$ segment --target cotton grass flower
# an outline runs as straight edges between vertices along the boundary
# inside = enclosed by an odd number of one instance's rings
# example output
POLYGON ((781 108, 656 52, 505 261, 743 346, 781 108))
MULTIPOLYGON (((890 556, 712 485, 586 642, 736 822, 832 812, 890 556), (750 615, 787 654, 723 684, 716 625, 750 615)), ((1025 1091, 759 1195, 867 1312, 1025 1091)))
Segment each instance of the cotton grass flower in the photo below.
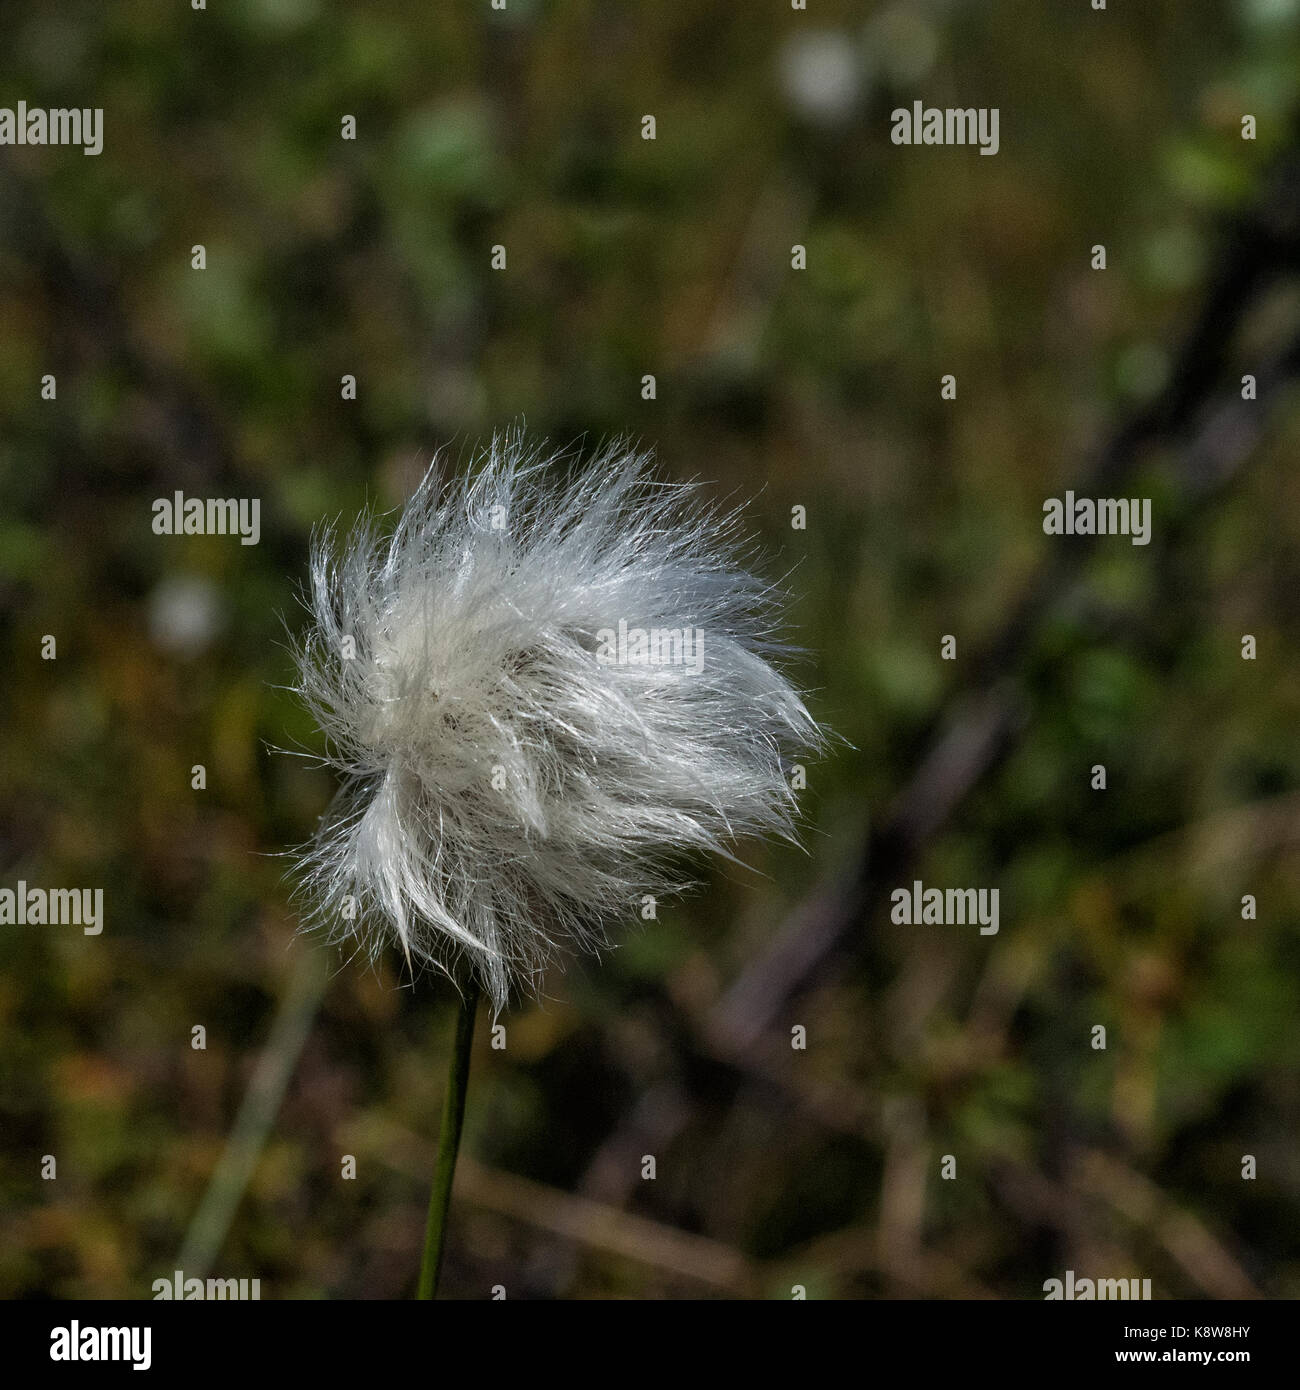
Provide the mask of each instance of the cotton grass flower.
POLYGON ((678 890, 682 852, 727 852, 737 838, 758 834, 793 835, 796 806, 788 781, 789 763, 820 746, 821 735, 797 691, 775 665, 780 594, 748 573, 738 558, 737 515, 704 506, 690 485, 656 481, 645 454, 614 445, 574 477, 570 459, 549 459, 514 434, 494 440, 475 477, 445 481, 431 469, 386 541, 368 518, 343 545, 329 530, 317 537, 311 561, 312 625, 299 651, 300 688, 330 742, 329 760, 344 777, 344 786, 305 861, 313 918, 341 938, 356 936, 372 957, 394 942, 412 962, 478 981, 500 1011, 512 990, 535 991, 548 964, 570 950, 602 946, 613 928, 639 918, 643 898, 678 890))
POLYGON ((447 973, 464 991, 420 1292, 433 1296, 451 1174, 460 1127, 474 1000, 481 987, 499 1012, 513 994, 536 993, 548 966, 574 951, 605 946, 615 928, 639 919, 643 902, 682 889, 682 861, 708 851, 730 856, 736 840, 755 835, 795 836, 796 803, 788 781, 790 764, 821 748, 824 736, 781 669, 781 592, 748 572, 737 513, 706 504, 695 486, 656 479, 648 455, 620 443, 606 448, 583 467, 570 455, 549 455, 516 432, 494 438, 470 476, 447 478, 434 464, 388 537, 369 516, 345 539, 327 528, 313 542, 309 604, 313 621, 298 648, 299 688, 327 737, 327 760, 343 776, 340 794, 302 858, 308 920, 373 957, 397 944, 411 965, 447 973))

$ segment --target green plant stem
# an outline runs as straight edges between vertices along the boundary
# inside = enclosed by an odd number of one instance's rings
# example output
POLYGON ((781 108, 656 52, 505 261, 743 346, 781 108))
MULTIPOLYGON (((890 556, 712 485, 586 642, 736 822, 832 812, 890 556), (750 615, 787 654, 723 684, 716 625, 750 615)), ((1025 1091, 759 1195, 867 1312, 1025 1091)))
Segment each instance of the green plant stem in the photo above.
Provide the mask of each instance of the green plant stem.
POLYGON ((436 1294, 444 1249, 446 1224, 463 1123, 472 1043, 479 992, 473 984, 466 984, 458 1014, 441 1120, 437 1158, 429 1204, 423 1257, 417 1293, 418 1299, 431 1300, 436 1294))

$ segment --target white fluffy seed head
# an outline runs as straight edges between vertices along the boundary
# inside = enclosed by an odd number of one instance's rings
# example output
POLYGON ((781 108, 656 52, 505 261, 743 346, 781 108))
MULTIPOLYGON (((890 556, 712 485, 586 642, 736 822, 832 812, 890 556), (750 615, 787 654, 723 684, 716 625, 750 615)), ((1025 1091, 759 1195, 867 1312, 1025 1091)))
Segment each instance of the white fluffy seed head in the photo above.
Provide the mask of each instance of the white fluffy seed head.
POLYGON ((658 898, 683 887, 676 868, 685 852, 726 852, 738 837, 768 833, 794 838, 796 805, 787 779, 790 763, 821 748, 824 735, 773 660, 785 650, 777 635, 782 594, 749 574, 742 562, 737 515, 704 505, 691 485, 655 480, 648 455, 615 443, 578 471, 572 457, 544 455, 516 432, 493 439, 474 474, 449 481, 433 466, 387 539, 368 516, 346 541, 327 530, 315 536, 311 561, 310 626, 297 651, 300 690, 327 737, 327 759, 344 777, 339 796, 301 857, 309 921, 374 955, 395 941, 410 963, 477 980, 500 1011, 512 990, 535 991, 548 964, 568 950, 606 945, 611 927, 639 915, 646 894, 658 898))

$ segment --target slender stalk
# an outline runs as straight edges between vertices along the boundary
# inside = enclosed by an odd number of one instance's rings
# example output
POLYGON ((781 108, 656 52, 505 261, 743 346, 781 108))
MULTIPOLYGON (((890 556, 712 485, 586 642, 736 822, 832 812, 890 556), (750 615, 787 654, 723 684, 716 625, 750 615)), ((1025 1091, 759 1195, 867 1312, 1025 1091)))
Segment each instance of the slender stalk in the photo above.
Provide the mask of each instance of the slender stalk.
POLYGON ((429 1204, 423 1257, 416 1298, 430 1301, 436 1295, 444 1248, 446 1223, 463 1123, 472 1043, 479 992, 472 983, 466 983, 458 1015, 441 1120, 437 1158, 429 1204))
POLYGON ((285 1093, 313 1025, 328 979, 323 952, 304 950, 277 1008, 268 1038, 257 1063, 223 1151, 211 1175, 200 1205, 190 1224, 174 1267, 185 1272, 187 1277, 206 1278, 224 1242, 279 1111, 285 1093))

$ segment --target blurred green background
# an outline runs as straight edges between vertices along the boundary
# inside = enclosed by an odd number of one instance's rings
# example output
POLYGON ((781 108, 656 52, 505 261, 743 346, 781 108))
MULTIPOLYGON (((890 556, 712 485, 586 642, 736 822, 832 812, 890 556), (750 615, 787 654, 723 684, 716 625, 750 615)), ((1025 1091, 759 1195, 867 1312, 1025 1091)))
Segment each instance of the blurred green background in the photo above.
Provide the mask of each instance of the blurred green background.
MULTIPOLYGON (((747 845, 752 872, 707 865, 708 888, 549 981, 547 1001, 508 1014, 504 1052, 479 1033, 444 1292, 474 1297, 790 1297, 1037 1297, 1052 1276, 1150 1277, 1157 1295, 1300 1297, 1299 750, 1300 408, 1287 371, 1256 407, 1262 430, 1218 489, 1184 486, 1204 432, 1183 404, 1116 494, 1153 497, 1154 543, 1103 542, 1090 553, 1041 533, 1042 501, 1071 487, 1106 441, 1167 392, 1198 307, 1288 148, 1300 74, 1300 7, 1292 0, 1122 5, 813 0, 807 11, 718 0, 329 5, 318 0, 135 0, 5 3, 0 105, 104 107, 105 150, 0 148, 0 701, 0 883, 103 886, 106 928, 0 927, 0 1296, 143 1297, 172 1270, 261 1278, 262 1297, 405 1297, 414 1286, 452 1012, 448 989, 348 963, 297 931, 283 851, 309 835, 333 788, 327 774, 272 749, 320 744, 286 685, 311 526, 403 498, 437 448, 466 463, 477 440, 517 420, 561 443, 627 432, 656 449, 663 469, 750 503, 770 575, 791 572, 801 680, 847 745, 808 771, 809 853, 747 845), (1007 743, 861 912, 844 910, 845 885, 903 792, 941 804, 916 770, 973 699, 1015 704, 1007 743), (891 925, 878 893, 911 880, 1001 888, 1001 932, 891 925), (1001 152, 891 146, 888 112, 913 101, 1001 109, 1001 152), (261 498, 262 541, 153 535, 151 502, 186 496, 261 498), (849 927, 805 978, 770 951, 826 909, 849 927), (743 982, 755 968, 779 995, 747 1038, 743 982)), ((1282 273, 1262 286, 1196 401, 1226 398, 1300 323, 1300 291, 1282 273)))

